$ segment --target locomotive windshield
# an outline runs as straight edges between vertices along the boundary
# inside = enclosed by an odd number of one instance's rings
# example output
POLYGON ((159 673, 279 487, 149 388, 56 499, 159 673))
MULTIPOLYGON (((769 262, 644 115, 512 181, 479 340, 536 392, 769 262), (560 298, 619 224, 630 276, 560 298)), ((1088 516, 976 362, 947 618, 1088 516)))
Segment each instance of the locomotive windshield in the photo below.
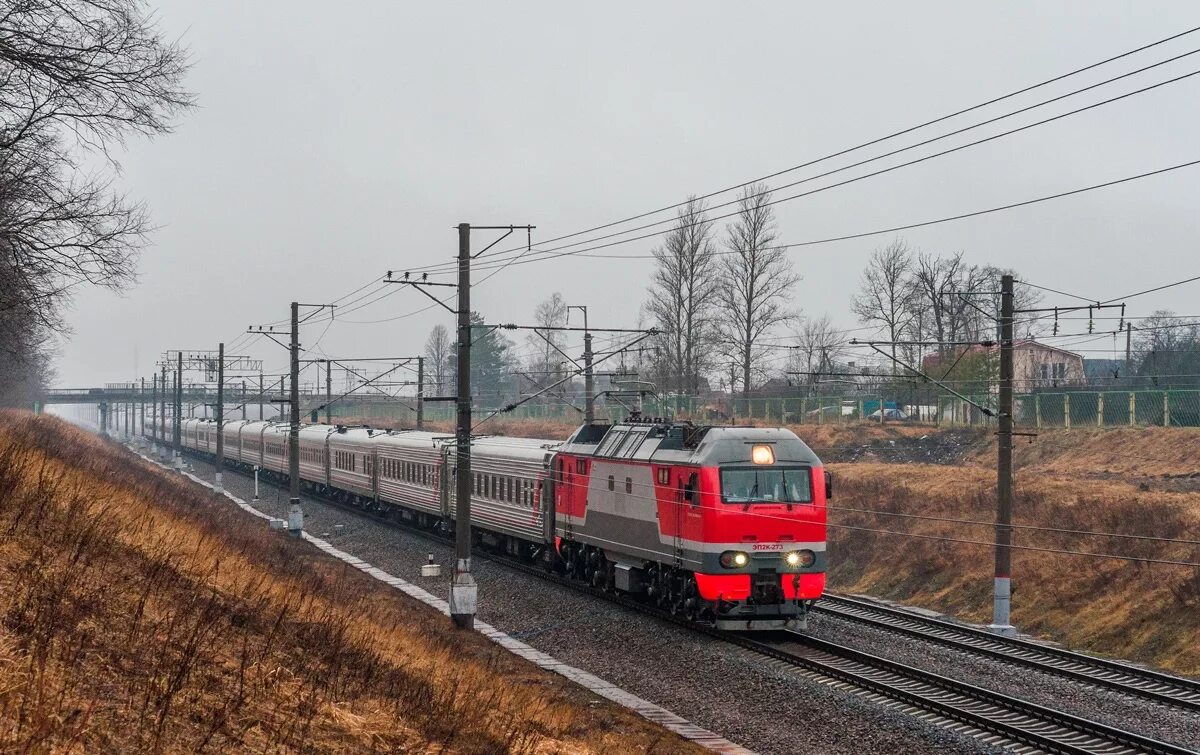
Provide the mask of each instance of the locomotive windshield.
POLYGON ((764 467, 738 468, 722 468, 720 473, 722 502, 733 504, 784 503, 812 503, 811 472, 810 468, 764 467))

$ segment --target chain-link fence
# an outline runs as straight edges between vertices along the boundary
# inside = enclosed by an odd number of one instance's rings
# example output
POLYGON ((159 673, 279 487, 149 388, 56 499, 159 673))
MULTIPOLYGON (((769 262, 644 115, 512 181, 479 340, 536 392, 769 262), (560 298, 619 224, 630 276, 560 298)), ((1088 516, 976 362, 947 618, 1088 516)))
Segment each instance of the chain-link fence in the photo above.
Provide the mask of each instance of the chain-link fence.
MULTIPOLYGON (((857 422, 891 423, 896 422, 957 426, 984 426, 996 421, 979 407, 997 408, 995 393, 966 397, 939 395, 914 405, 882 395, 825 396, 780 398, 743 398, 683 396, 647 397, 641 402, 642 415, 705 423, 751 421, 761 424, 847 424, 857 422)), ((1014 399, 1015 420, 1019 426, 1065 428, 1139 426, 1200 427, 1200 389, 1171 390, 1088 391, 1079 390, 1015 394, 1014 399)), ((332 418, 371 422, 387 421, 408 425, 416 423, 415 399, 400 401, 334 403, 332 418)), ((584 412, 568 402, 524 404, 502 414, 504 418, 581 423, 584 412)), ((611 401, 596 405, 596 418, 616 423, 628 417, 635 404, 627 406, 611 401)), ((423 415, 428 422, 453 422, 456 408, 450 403, 426 403, 423 415)), ((488 416, 496 407, 475 406, 476 418, 488 416)))
POLYGON ((1137 390, 1133 391, 1094 391, 1044 392, 1016 396, 1015 409, 1018 423, 1038 427, 1108 427, 1135 426, 1200 427, 1200 390, 1137 390))

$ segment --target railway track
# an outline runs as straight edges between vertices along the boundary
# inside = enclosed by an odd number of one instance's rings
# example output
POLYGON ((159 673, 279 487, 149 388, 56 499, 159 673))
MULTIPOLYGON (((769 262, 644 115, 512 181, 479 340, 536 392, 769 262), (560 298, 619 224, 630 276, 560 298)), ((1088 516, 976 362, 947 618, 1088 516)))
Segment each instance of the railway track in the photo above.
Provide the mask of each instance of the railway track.
POLYGON ((1098 688, 1114 690, 1123 694, 1140 697, 1200 714, 1200 682, 1020 639, 999 636, 985 630, 935 618, 919 616, 909 611, 855 598, 828 594, 818 602, 816 610, 820 613, 1008 663, 1034 669, 1098 688))
MULTIPOLYGON (((757 639, 701 625, 642 602, 546 571, 543 567, 476 547, 476 554, 516 570, 715 638, 763 656, 778 665, 795 670, 820 683, 828 684, 865 699, 902 710, 927 722, 1018 753, 1055 753, 1063 755, 1133 755, 1140 752, 1155 755, 1197 755, 1197 751, 1069 714, 837 644, 798 633, 777 633, 777 640, 757 639)), ((309 493, 326 504, 445 545, 453 543, 449 538, 365 511, 354 506, 309 493)), ((187 450, 183 453, 208 461, 204 456, 187 450)))

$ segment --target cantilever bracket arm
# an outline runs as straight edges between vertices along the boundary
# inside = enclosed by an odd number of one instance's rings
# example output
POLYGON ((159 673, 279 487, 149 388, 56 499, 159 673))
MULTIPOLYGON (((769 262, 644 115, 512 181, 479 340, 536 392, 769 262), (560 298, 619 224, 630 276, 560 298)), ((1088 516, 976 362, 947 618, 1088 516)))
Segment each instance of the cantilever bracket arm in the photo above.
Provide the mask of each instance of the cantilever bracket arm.
POLYGON ((277 339, 273 331, 259 330, 255 330, 251 328, 246 331, 247 333, 266 336, 267 337, 281 347, 286 349, 290 349, 290 345, 283 342, 277 339))
POLYGON ((580 365, 578 361, 566 353, 546 335, 539 329, 536 328, 532 331, 536 334, 562 356, 568 360, 578 368, 583 369, 582 365, 580 365))
POLYGON ((411 281, 399 281, 397 282, 407 283, 421 293, 452 314, 457 315, 457 311, 446 304, 443 300, 439 299, 423 288, 426 285, 448 285, 446 284, 428 284, 411 281))

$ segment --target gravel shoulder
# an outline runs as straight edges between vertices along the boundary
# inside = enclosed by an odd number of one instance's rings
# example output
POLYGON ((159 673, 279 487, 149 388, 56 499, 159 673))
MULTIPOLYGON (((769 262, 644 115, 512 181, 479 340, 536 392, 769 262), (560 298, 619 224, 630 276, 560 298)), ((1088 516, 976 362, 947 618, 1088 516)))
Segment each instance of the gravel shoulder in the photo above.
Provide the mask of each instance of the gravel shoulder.
MULTIPOLYGON (((763 662, 758 655, 512 570, 500 564, 477 558, 472 568, 480 587, 479 618, 544 652, 601 677, 725 737, 761 753, 819 753, 855 755, 878 753, 999 753, 999 749, 937 727, 763 662)), ((447 590, 446 581, 421 578, 420 569, 430 553, 443 566, 452 563, 452 551, 442 544, 385 525, 305 496, 306 528, 315 535, 395 575, 421 585, 435 594, 447 590)), ((263 484, 258 508, 281 518, 287 507, 286 491, 263 484)), ((254 482, 244 475, 226 471, 224 484, 231 492, 250 501, 254 482)), ((191 459, 196 473, 211 480, 213 466, 191 459)))
POLYGON ((1200 717, 1176 707, 1122 694, 1108 688, 1087 686, 1027 667, 994 662, 974 654, 935 644, 922 642, 894 633, 823 614, 810 617, 810 632, 815 636, 950 677, 1064 711, 1071 714, 1183 746, 1200 749, 1200 717))

